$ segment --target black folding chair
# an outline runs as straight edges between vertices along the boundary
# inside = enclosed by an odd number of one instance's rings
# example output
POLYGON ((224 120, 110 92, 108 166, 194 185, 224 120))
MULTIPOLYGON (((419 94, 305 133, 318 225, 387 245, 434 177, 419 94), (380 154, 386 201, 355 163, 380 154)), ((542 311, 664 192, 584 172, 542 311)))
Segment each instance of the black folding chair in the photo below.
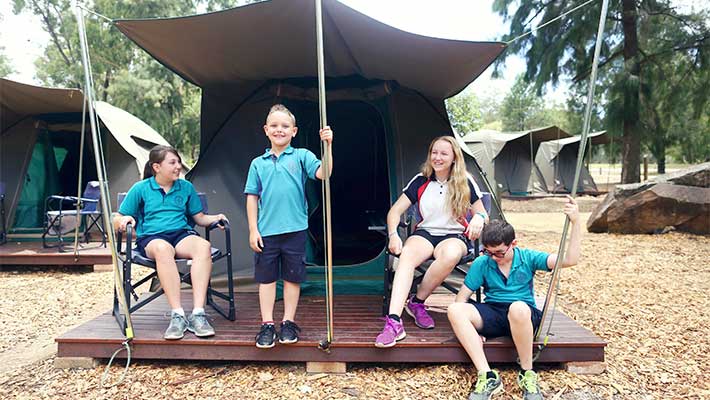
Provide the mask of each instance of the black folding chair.
POLYGON ((45 205, 45 225, 42 240, 44 249, 57 247, 60 251, 64 251, 65 235, 84 225, 83 241, 88 244, 90 240, 90 231, 95 227, 101 235, 101 246, 106 247, 106 237, 100 205, 100 187, 98 181, 89 181, 81 197, 52 195, 46 198, 45 205), (57 244, 48 244, 47 236, 56 238, 57 244), (77 213, 77 203, 80 208, 77 213))
MULTIPOLYGON (((163 294, 164 290, 160 287, 156 290, 151 286, 152 294, 140 301, 136 291, 139 286, 151 280, 157 281, 157 268, 155 260, 142 255, 134 247, 133 227, 129 224, 126 230, 125 246, 122 250, 122 232, 117 232, 116 246, 122 266, 123 276, 122 283, 126 304, 131 314, 138 310, 163 294), (131 277, 133 263, 152 269, 150 273, 134 282, 131 277)), ((224 227, 225 243, 224 251, 214 247, 211 248, 211 256, 213 265, 220 260, 226 260, 227 266, 227 280, 228 290, 227 295, 213 288, 211 279, 207 290, 207 305, 211 306, 214 310, 228 320, 233 321, 237 318, 235 309, 230 226, 227 220, 220 220, 205 228, 205 239, 210 241, 210 232, 220 226, 224 227), (226 308, 216 303, 214 296, 227 302, 226 308)), ((191 259, 175 258, 181 282, 192 286, 190 273, 191 259)), ((124 333, 126 329, 126 320, 120 315, 118 295, 114 289, 114 296, 113 315, 124 333)), ((205 193, 198 193, 203 208, 203 212, 207 213, 207 199, 205 193)), ((117 207, 119 208, 127 193, 119 193, 117 207)))
POLYGON ((5 183, 0 181, 0 245, 1 245, 7 242, 6 226, 5 205, 4 200, 5 202, 5 183))
MULTIPOLYGON (((395 260, 400 256, 391 253, 387 249, 386 252, 384 271, 384 283, 383 298, 382 315, 387 315, 388 311, 395 272, 394 266, 395 260)), ((458 274, 464 279, 471 264, 480 253, 481 247, 479 240, 477 238, 472 245, 472 249, 467 254, 462 257, 454 268, 451 274, 458 274)), ((433 256, 426 261, 415 268, 415 273, 412 285, 410 288, 410 294, 416 293, 417 286, 421 283, 428 268, 434 260, 433 256)), ((414 205, 406 212, 404 222, 400 223, 398 228, 404 230, 406 234, 403 242, 412 234, 415 224, 416 213, 413 209, 414 205)), ((491 202, 491 194, 487 192, 482 192, 482 200, 486 211, 490 216, 491 202)), ((440 285, 452 293, 457 294, 459 289, 444 281, 440 285)), ((481 302, 481 291, 480 288, 476 290, 476 301, 481 302)))

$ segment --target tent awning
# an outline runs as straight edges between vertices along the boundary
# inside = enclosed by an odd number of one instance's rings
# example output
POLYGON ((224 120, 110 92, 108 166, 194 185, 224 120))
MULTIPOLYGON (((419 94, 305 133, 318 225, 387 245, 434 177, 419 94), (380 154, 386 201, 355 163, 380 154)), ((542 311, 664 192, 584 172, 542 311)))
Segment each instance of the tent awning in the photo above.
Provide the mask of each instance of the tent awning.
MULTIPOLYGON (((203 88, 239 83, 252 87, 254 82, 295 77, 317 77, 315 19, 314 2, 306 0, 271 0, 213 13, 175 18, 127 20, 114 21, 117 28, 161 63, 185 79, 203 88)), ((393 81, 430 97, 443 99, 457 94, 484 71, 506 47, 502 42, 477 42, 432 38, 402 31, 371 18, 335 0, 323 0, 325 72, 328 77, 345 77, 355 75, 374 80, 393 81)))
POLYGON ((84 97, 82 92, 77 89, 49 88, 24 84, 0 77, 0 132, 4 132, 8 128, 27 116, 54 113, 65 113, 82 112, 83 101, 84 97))
MULTIPOLYGON (((580 142, 581 136, 577 135, 577 136, 568 137, 561 139, 548 141, 541 143, 538 152, 542 151, 547 159, 551 160, 555 158, 564 147, 571 144, 575 144, 580 142)), ((591 145, 606 144, 610 142, 611 138, 606 131, 599 131, 588 134, 588 139, 591 139, 591 145)))

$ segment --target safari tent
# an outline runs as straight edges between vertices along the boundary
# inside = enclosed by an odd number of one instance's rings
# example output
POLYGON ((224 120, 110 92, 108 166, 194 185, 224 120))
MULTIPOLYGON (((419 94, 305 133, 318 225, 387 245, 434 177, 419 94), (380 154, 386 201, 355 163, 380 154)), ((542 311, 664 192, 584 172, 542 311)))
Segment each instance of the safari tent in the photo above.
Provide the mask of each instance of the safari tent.
POLYGON ((555 125, 518 132, 501 132, 490 130, 484 130, 468 133, 462 138, 475 158, 486 173, 489 181, 498 194, 509 196, 525 196, 535 193, 546 192, 544 178, 533 162, 540 143, 555 139, 566 138, 570 135, 555 125))
MULTIPOLYGON (((546 191, 550 193, 571 193, 573 184, 580 142, 580 135, 566 138, 544 142, 540 144, 535 157, 535 164, 541 174, 546 185, 546 191)), ((577 193, 596 194, 598 189, 587 167, 582 165, 578 184, 577 193)), ((610 138, 606 131, 601 131, 588 134, 591 145, 606 144, 610 143, 610 138)))
MULTIPOLYGON (((334 172, 331 178, 335 293, 360 293, 381 290, 386 236, 376 228, 383 226, 388 208, 425 159, 428 143, 438 135, 453 135, 443 100, 457 94, 484 71, 506 46, 502 43, 437 39, 404 32, 377 21, 335 0, 323 0, 323 23, 328 122, 334 131, 334 172)), ((201 156, 188 177, 198 189, 209 193, 210 210, 228 213, 233 228, 232 243, 235 271, 238 276, 251 276, 253 269, 253 253, 248 246, 244 186, 250 161, 269 146, 262 128, 268 109, 275 103, 283 103, 295 113, 299 130, 292 145, 308 148, 320 156, 315 18, 314 1, 272 0, 208 14, 176 18, 113 21, 117 28, 157 60, 186 80, 202 88, 201 131, 201 156)), ((322 266, 322 224, 320 201, 320 184, 313 181, 308 189, 311 246, 307 262, 322 266)), ((309 267, 309 279, 316 288, 322 276, 322 267, 309 267)), ((485 192, 485 186, 473 159, 468 159, 469 170, 485 192)))
MULTIPOLYGON (((39 233, 44 223, 44 203, 47 196, 57 194, 76 196, 79 173, 80 144, 84 95, 80 90, 38 87, 0 78, 0 112, 1 120, 0 143, 0 179, 6 186, 7 229, 8 233, 27 234, 39 233)), ((104 102, 96 102, 95 109, 102 126, 102 140, 111 197, 115 203, 116 193, 128 190, 131 185, 142 178, 143 166, 147 161, 150 148, 157 144, 168 145, 166 140, 145 123, 129 113, 104 102)), ((81 188, 85 187, 87 182, 98 179, 91 142, 87 135, 85 144, 81 188)), ((89 120, 87 114, 86 129, 88 133, 89 120)))

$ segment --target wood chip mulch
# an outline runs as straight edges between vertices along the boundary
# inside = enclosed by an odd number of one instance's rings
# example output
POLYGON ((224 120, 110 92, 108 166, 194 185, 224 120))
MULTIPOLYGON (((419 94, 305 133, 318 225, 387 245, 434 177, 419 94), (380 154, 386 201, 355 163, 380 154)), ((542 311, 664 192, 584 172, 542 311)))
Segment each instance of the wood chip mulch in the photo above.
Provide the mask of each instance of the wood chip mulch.
MULTIPOLYGON (((558 307, 572 318, 607 341, 606 356, 607 371, 599 375, 575 375, 554 364, 539 367, 542 389, 546 399, 709 399, 710 393, 710 237, 671 232, 663 235, 621 235, 584 233, 583 260, 578 266, 562 271, 558 307)), ((101 388, 99 383, 105 364, 90 370, 57 370, 50 359, 17 365, 0 374, 0 398, 13 399, 261 399, 466 399, 476 374, 471 364, 430 365, 350 364, 344 375, 307 374, 303 364, 271 363, 238 363, 138 362, 131 366, 125 383, 109 389, 101 388)), ((110 308, 111 272, 76 273, 65 270, 42 270, 28 272, 0 271, 0 321, 5 329, 0 341, 0 365, 12 349, 25 349, 29 352, 40 343, 110 308)), ((554 227, 555 233, 526 230, 524 222, 517 227, 520 246, 556 252, 562 227, 554 227)), ((542 199, 515 203, 513 212, 553 212, 559 209, 559 200, 542 199)), ((522 396, 515 384, 516 365, 496 365, 502 372, 506 392, 496 399, 517 399, 522 396)), ((544 297, 549 275, 539 275, 536 280, 536 292, 544 297)), ((111 367, 111 378, 117 378, 122 373, 122 365, 111 367)))

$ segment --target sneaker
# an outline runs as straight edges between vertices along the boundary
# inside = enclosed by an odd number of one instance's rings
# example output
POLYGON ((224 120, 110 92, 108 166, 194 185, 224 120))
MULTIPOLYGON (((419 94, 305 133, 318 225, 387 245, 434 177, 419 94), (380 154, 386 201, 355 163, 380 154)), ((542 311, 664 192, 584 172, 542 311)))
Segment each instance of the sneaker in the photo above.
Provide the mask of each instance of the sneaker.
POLYGON ((298 342, 298 334, 301 330, 295 322, 287 320, 282 322, 280 326, 279 339, 279 343, 284 344, 290 344, 298 342))
POLYGON ((523 393, 523 400, 543 400, 543 397, 540 391, 538 380, 538 375, 532 370, 527 370, 524 374, 520 371, 517 378, 518 386, 522 389, 523 393))
POLYGON ((385 317, 385 325, 382 332, 377 337, 375 342, 375 346, 379 348, 384 348, 393 347, 397 341, 404 339, 406 337, 406 333, 404 329, 401 321, 397 321, 389 317, 385 317))
POLYGON ((468 400, 488 400, 495 394, 500 393, 503 389, 503 385, 500 377, 497 371, 492 371, 496 378, 487 378, 487 372, 479 370, 477 380, 473 389, 468 398, 468 400))
POLYGON ((405 307, 407 313, 414 318, 414 321, 417 326, 423 329, 432 329, 435 327, 435 323, 432 317, 427 313, 425 304, 421 303, 417 303, 413 302, 415 295, 411 295, 405 307))
POLYGON ((275 341, 277 337, 275 328, 273 324, 262 324, 260 330, 255 339, 256 343, 256 347, 261 348, 271 348, 275 345, 275 341))
POLYGON ((183 338, 188 326, 188 322, 185 317, 186 316, 173 312, 172 311, 170 323, 164 334, 164 339, 171 340, 175 340, 183 338))
POLYGON ((214 336, 215 332, 213 328, 208 321, 205 313, 198 313, 196 314, 192 314, 188 319, 188 324, 187 329, 192 332, 198 337, 207 337, 214 336))

